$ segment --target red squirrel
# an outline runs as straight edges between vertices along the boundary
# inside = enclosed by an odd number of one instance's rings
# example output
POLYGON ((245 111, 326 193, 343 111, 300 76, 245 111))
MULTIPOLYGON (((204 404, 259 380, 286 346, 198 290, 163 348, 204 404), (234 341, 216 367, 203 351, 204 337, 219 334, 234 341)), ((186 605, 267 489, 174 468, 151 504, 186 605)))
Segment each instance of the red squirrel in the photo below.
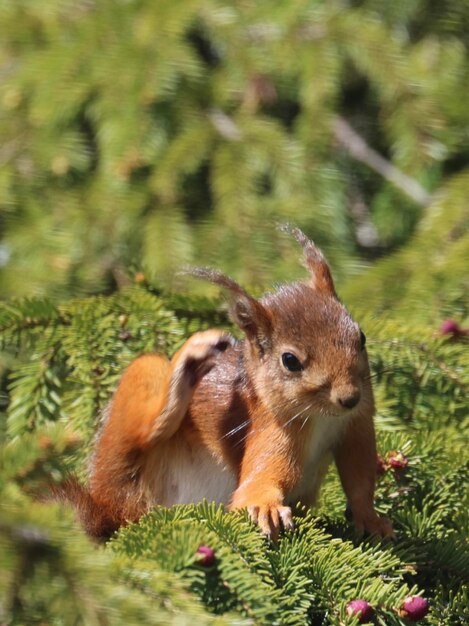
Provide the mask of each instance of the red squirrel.
POLYGON ((191 273, 223 287, 229 292, 231 317, 246 337, 237 342, 226 332, 208 329, 190 337, 170 360, 158 354, 146 354, 133 361, 126 369, 110 403, 95 445, 87 489, 72 481, 64 489, 65 497, 74 501, 87 532, 94 537, 107 537, 121 526, 137 520, 156 505, 170 506, 207 500, 227 505, 229 510, 246 508, 263 533, 275 539, 281 528, 293 528, 291 506, 298 502, 307 506, 313 505, 330 461, 334 458, 357 530, 390 537, 393 533, 390 521, 377 515, 373 502, 377 459, 373 421, 374 405, 364 334, 336 296, 331 272, 321 251, 297 228, 289 230, 303 248, 305 264, 310 275, 307 281, 287 284, 257 301, 232 279, 215 270, 196 268, 191 273))

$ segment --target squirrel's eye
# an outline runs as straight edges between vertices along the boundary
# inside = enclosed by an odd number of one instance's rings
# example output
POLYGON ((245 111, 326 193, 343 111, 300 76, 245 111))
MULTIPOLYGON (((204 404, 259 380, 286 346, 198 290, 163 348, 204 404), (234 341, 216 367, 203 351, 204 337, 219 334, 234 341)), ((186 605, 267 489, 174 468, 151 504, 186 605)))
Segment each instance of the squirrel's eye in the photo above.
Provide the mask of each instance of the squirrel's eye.
POLYGON ((362 330, 361 332, 360 330, 360 349, 363 350, 364 350, 366 343, 366 337, 362 330))
POLYGON ((287 352, 282 354, 282 363, 286 369, 292 372, 297 372, 303 370, 303 366, 295 355, 291 353, 287 352))

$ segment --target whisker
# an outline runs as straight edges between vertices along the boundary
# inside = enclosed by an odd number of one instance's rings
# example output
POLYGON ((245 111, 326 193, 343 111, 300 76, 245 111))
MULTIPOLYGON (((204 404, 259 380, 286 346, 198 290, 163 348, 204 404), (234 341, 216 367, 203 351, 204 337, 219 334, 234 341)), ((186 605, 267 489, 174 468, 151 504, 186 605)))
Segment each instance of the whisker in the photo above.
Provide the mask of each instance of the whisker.
POLYGON ((248 431, 245 435, 245 436, 240 439, 239 440, 235 442, 234 446, 236 446, 240 445, 246 441, 250 433, 257 432, 255 431, 248 431))
POLYGON ((246 420, 231 430, 226 433, 220 438, 223 439, 232 436, 241 430, 248 425, 250 420, 246 420))
POLYGON ((285 428, 288 426, 299 417, 303 413, 305 409, 301 409, 301 410, 286 422, 283 426, 285 428))
MULTIPOLYGON (((302 419, 305 415, 301 426, 300 431, 304 428, 309 418, 309 411, 313 408, 313 403, 309 403, 308 405, 304 406, 287 421, 281 428, 286 428, 297 419, 302 419)), ((269 427, 265 426, 260 429, 248 429, 244 436, 238 440, 233 444, 236 446, 243 444, 251 434, 262 432, 269 427)), ((224 437, 231 436, 236 433, 249 424, 249 420, 246 421, 225 434, 224 437)), ((296 404, 297 408, 301 403, 298 401, 286 401, 283 405, 284 408, 290 408, 296 404)), ((325 414, 321 406, 316 409, 320 414, 325 414)))
MULTIPOLYGON (((245 436, 238 440, 235 444, 235 445, 239 445, 246 441, 247 437, 251 434, 255 433, 256 432, 263 432, 267 427, 266 425, 265 427, 261 429, 251 430, 246 433, 245 436)), ((293 421, 299 417, 303 413, 305 409, 302 409, 285 423, 283 427, 285 428, 293 421)), ((305 408, 308 409, 308 407, 305 408)))
MULTIPOLYGON (((226 433, 220 438, 222 439, 233 436, 244 428, 249 424, 250 420, 248 419, 243 422, 226 433)), ((300 405, 299 401, 294 400, 290 402, 286 400, 281 408, 291 407, 292 404, 300 405)), ((298 413, 289 420, 285 425, 286 426, 292 421, 298 417, 303 411, 302 408, 299 413, 298 413)), ((239 440, 242 441, 244 440, 239 440)))
POLYGON ((300 428, 300 432, 302 431, 307 422, 309 418, 309 415, 307 415, 303 421, 301 426, 300 428))

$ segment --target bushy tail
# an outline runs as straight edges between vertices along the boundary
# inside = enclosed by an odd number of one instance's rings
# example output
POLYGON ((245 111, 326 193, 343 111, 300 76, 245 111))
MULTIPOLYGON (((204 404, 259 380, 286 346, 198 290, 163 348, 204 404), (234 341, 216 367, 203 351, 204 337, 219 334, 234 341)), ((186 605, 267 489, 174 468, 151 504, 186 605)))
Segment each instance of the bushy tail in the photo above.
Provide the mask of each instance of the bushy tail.
POLYGON ((108 508, 96 502, 87 488, 80 483, 75 477, 70 477, 61 483, 52 487, 46 499, 71 504, 75 510, 79 520, 89 536, 98 540, 104 540, 109 538, 119 527, 122 523, 114 513, 108 508))

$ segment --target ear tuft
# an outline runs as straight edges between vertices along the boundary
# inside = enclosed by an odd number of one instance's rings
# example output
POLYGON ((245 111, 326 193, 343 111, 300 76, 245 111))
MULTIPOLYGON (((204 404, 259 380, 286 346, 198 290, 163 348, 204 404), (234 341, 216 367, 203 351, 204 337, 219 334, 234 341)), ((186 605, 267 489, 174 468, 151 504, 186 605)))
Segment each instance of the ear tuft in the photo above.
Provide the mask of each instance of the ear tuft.
POLYGON ((234 293, 241 293, 247 296, 248 294, 234 280, 215 269, 204 267, 187 267, 180 274, 191 275, 197 278, 211 282, 227 289, 234 293))
POLYGON ((233 320, 246 335, 249 341, 254 343, 258 350, 263 353, 270 343, 270 338, 272 330, 272 323, 270 314, 261 303, 251 296, 235 281, 217 270, 209 268, 194 267, 184 271, 185 274, 189 274, 197 278, 207 280, 220 286, 228 290, 230 295, 230 312, 233 320))
POLYGON ((317 290, 330 293, 332 295, 336 296, 335 289, 330 269, 324 256, 320 249, 298 228, 287 224, 282 224, 278 226, 281 231, 294 237, 298 243, 302 246, 304 254, 304 261, 307 268, 310 271, 312 287, 317 290))

